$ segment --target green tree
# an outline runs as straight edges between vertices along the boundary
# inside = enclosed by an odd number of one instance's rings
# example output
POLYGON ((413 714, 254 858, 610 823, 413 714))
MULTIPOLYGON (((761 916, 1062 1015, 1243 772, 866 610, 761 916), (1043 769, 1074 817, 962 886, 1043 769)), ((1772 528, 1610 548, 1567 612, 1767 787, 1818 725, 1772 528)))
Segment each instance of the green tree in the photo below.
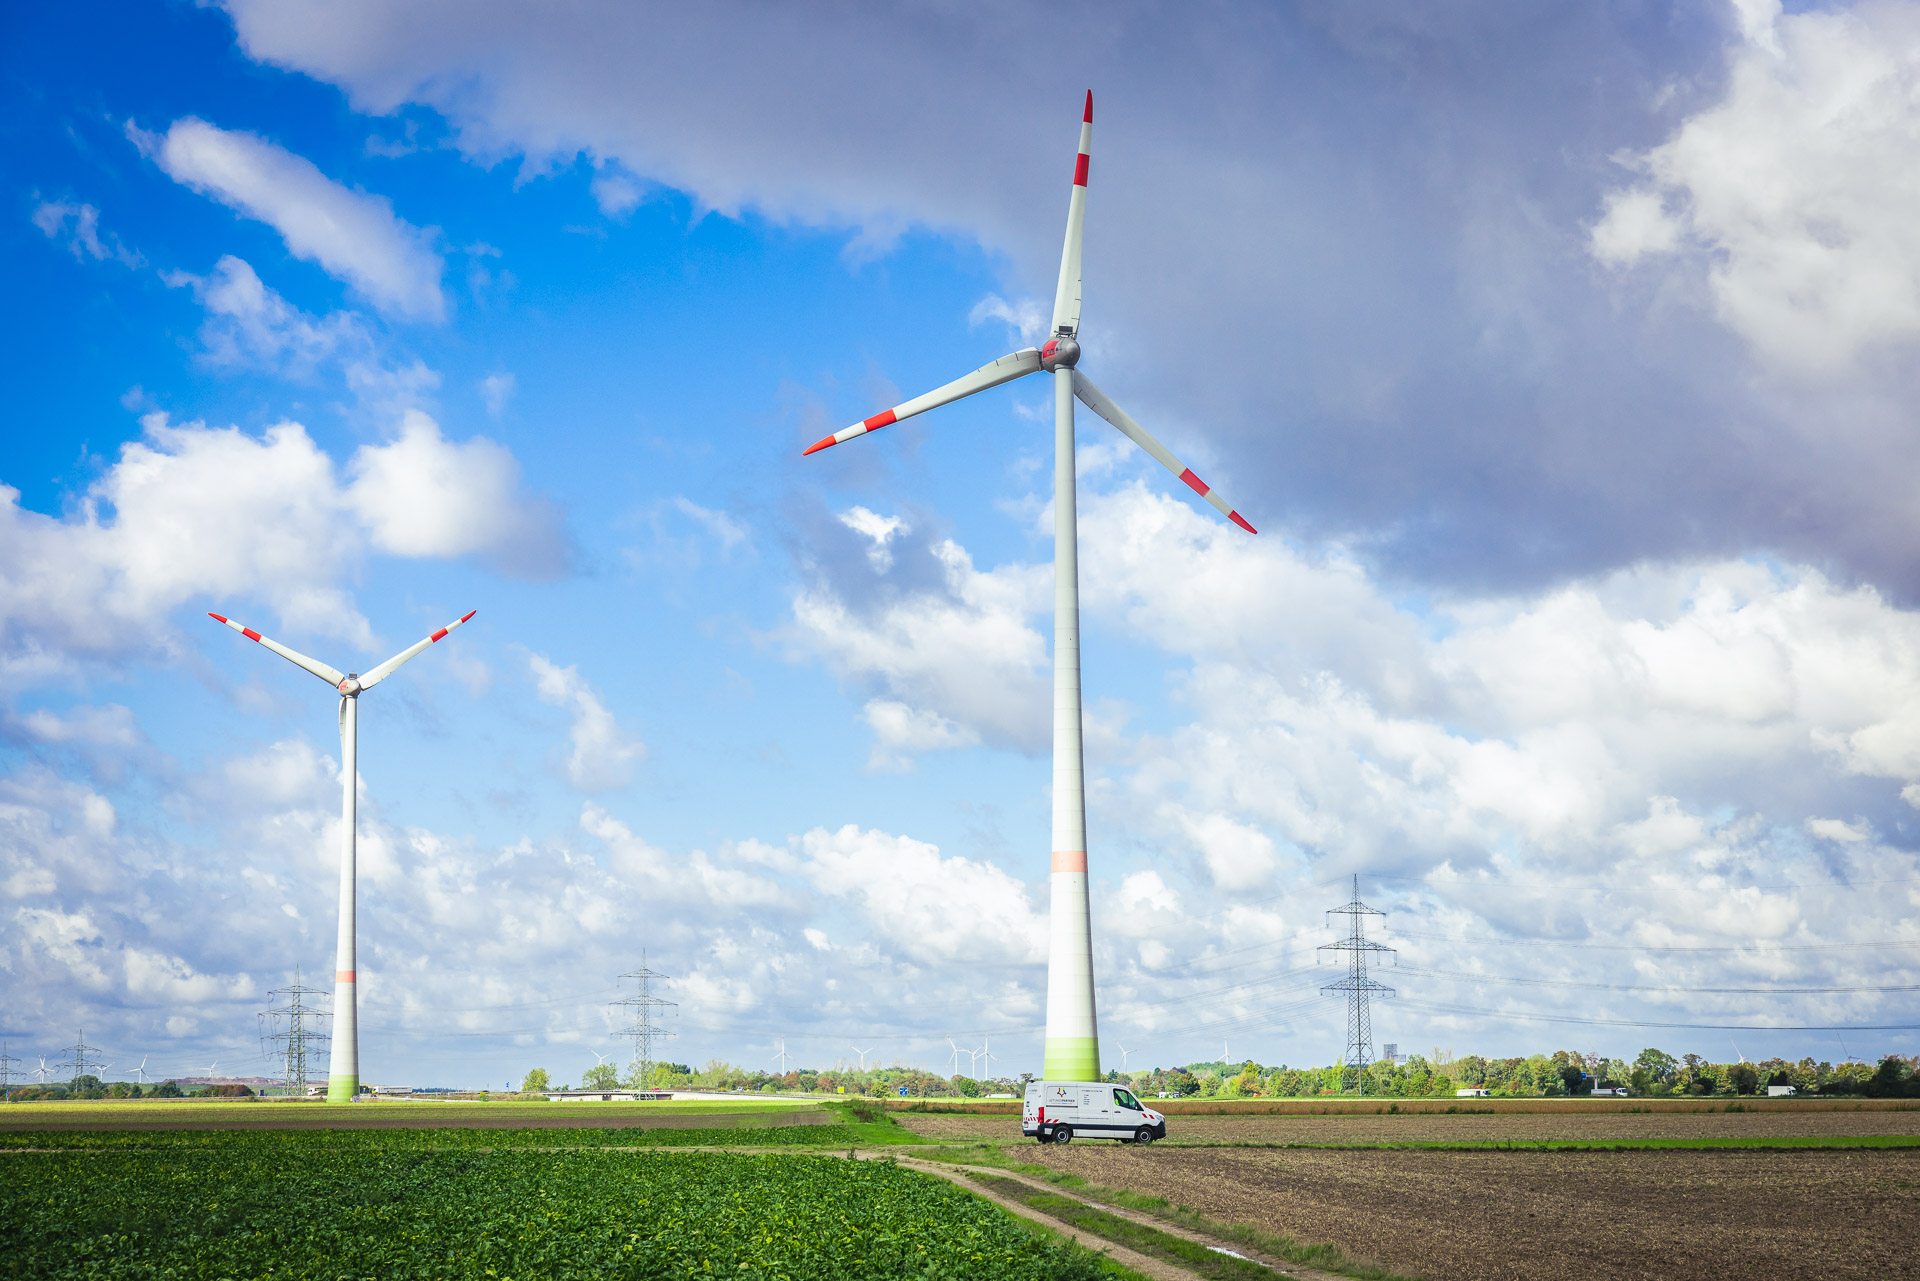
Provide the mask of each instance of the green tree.
POLYGON ((544 1068, 534 1068, 527 1073, 520 1090, 525 1093, 535 1093, 544 1092, 550 1089, 550 1076, 544 1068))
POLYGON ((611 1062, 601 1062, 588 1069, 583 1077, 582 1088, 590 1090, 614 1090, 620 1085, 618 1068, 611 1062))
POLYGON ((1674 1057, 1656 1048, 1649 1047, 1640 1052, 1634 1062, 1634 1068, 1647 1074, 1649 1084, 1671 1084, 1676 1074, 1678 1064, 1674 1057))

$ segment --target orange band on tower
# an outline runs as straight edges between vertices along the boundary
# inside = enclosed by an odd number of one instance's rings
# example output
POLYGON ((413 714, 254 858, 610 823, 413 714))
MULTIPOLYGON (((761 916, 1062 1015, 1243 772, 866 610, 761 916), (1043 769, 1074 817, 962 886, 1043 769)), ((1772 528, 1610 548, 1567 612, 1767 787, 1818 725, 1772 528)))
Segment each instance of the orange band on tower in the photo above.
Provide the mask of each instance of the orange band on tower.
POLYGON ((356 972, 351 970, 336 970, 336 982, 347 982, 351 983, 356 981, 356 972))
POLYGON ((1055 872, 1072 872, 1085 874, 1087 868, 1087 857, 1085 851, 1053 851, 1051 870, 1055 872))

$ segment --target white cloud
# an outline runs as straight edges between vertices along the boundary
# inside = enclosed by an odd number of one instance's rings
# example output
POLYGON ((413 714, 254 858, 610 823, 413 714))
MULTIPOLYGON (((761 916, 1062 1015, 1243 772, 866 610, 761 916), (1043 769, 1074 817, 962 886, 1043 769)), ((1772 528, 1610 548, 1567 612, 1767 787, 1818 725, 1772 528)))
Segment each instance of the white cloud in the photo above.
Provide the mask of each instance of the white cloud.
POLYGON ((431 246, 430 235, 396 217, 387 198, 349 189, 329 179, 311 162, 250 133, 224 130, 195 117, 176 120, 163 136, 156 138, 129 127, 130 134, 173 179, 275 229, 295 256, 313 262, 350 285, 382 311, 418 319, 442 319, 446 307, 440 287, 443 261, 431 246))
POLYGON ((871 544, 867 552, 868 560, 876 570, 883 572, 892 567, 893 555, 888 545, 895 535, 908 529, 907 522, 899 516, 883 517, 863 506, 856 506, 839 514, 838 519, 843 525, 870 540, 871 544))
POLYGON ((64 716, 50 709, 40 708, 21 716, 9 716, 10 721, 35 741, 56 745, 79 745, 105 747, 132 747, 140 740, 131 710, 118 703, 102 706, 79 706, 70 708, 64 716))
MULTIPOLYGON (((794 595, 792 638, 805 649, 822 656, 849 679, 879 687, 903 713, 883 709, 875 723, 923 739, 932 732, 942 745, 954 745, 966 737, 1038 751, 1047 741, 1046 643, 1029 621, 1050 597, 1051 572, 1049 567, 1009 566, 986 572, 977 571, 965 550, 951 540, 915 544, 910 550, 915 574, 926 569, 926 579, 907 589, 868 598, 825 577, 794 595)), ((888 566, 908 555, 896 548, 888 566)))
POLYGON ((706 508, 680 495, 672 502, 675 508, 704 528, 720 545, 723 556, 737 548, 749 544, 751 531, 744 525, 724 511, 706 508))
POLYGON ((988 320, 998 320, 1008 327, 1011 336, 1026 344, 1035 344, 1046 335, 1051 316, 1036 299, 1023 298, 1010 302, 997 294, 989 294, 978 302, 969 312, 969 324, 976 327, 988 320))
POLYGON ((190 287, 209 314, 200 334, 209 360, 220 365, 259 364, 301 378, 344 345, 364 346, 368 339, 350 313, 335 312, 321 320, 300 310, 262 282, 249 263, 232 255, 223 255, 208 278, 175 271, 164 276, 170 285, 190 287))
POLYGON ((497 418, 501 415, 516 390, 516 379, 512 372, 501 372, 489 375, 480 381, 480 390, 490 416, 497 418))
POLYGON ((624 733, 600 696, 579 674, 575 666, 559 667, 542 655, 534 654, 528 657, 539 697, 548 704, 566 709, 573 717, 568 738, 572 747, 564 768, 571 784, 585 792, 622 786, 631 780, 635 765, 646 757, 645 745, 624 733))
POLYGON ((196 424, 174 425, 161 413, 143 418, 143 439, 129 443, 70 515, 58 518, 20 508, 18 491, 0 486, 0 662, 18 681, 43 677, 79 661, 166 652, 178 642, 166 622, 168 612, 191 599, 266 601, 286 627, 372 646, 372 632, 339 584, 368 550, 413 557, 489 556, 525 572, 553 572, 565 549, 554 513, 517 490, 511 456, 488 440, 448 443, 424 414, 411 416, 399 440, 358 450, 342 485, 331 461, 296 422, 278 423, 259 436, 196 424))
POLYGON ((814 828, 798 840, 801 874, 822 894, 861 901, 871 927, 906 956, 927 964, 941 964, 967 955, 988 963, 1008 961, 1031 963, 1045 959, 1046 935, 1044 916, 1032 908, 1025 886, 991 863, 942 856, 937 847, 920 841, 848 825, 836 831, 814 828))
POLYGON ((404 412, 399 438, 384 445, 362 447, 349 464, 348 500, 378 547, 392 554, 417 557, 454 557, 482 552, 508 570, 534 577, 551 576, 565 566, 567 550, 555 512, 546 504, 527 498, 521 490, 518 464, 506 447, 480 436, 456 444, 445 439, 434 420, 416 409, 404 412))
POLYGON ((914 708, 896 700, 876 699, 867 702, 863 710, 864 717, 874 732, 875 744, 868 763, 869 771, 903 771, 911 767, 911 754, 969 746, 979 743, 978 733, 933 712, 914 708))
POLYGON ((92 204, 49 201, 42 201, 36 207, 31 217, 35 226, 51 239, 65 239, 68 249, 77 260, 103 260, 111 258, 129 267, 142 266, 142 259, 109 233, 104 239, 100 233, 99 212, 92 204))
POLYGON ((1920 224, 1911 215, 1920 204, 1920 10, 1908 4, 1876 3, 1782 15, 1778 0, 1742 0, 1735 7, 1741 35, 1731 55, 1725 98, 1687 119, 1669 140, 1629 161, 1645 177, 1638 185, 1608 195, 1605 213, 1592 230, 1591 251, 1602 261, 1619 267, 1684 251, 1705 270, 1719 318, 1770 360, 1807 373, 1840 374, 1871 350, 1920 338, 1920 224))
POLYGON ((621 220, 641 203, 645 195, 645 188, 642 182, 629 173, 615 167, 601 166, 590 183, 591 192, 603 215, 621 220))

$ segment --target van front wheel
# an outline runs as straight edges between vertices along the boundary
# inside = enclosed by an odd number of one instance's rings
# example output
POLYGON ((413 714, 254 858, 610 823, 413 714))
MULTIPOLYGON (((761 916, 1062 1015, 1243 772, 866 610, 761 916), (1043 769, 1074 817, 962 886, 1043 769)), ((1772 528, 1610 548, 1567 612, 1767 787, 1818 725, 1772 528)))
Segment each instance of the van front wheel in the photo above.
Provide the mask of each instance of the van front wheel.
POLYGON ((1071 1142, 1073 1133, 1070 1126, 1058 1126, 1054 1129, 1052 1141, 1056 1144, 1066 1144, 1071 1142))
POLYGON ((1148 1127, 1141 1127, 1136 1133, 1134 1140, 1137 1145, 1149 1145, 1154 1142, 1154 1131, 1148 1127))

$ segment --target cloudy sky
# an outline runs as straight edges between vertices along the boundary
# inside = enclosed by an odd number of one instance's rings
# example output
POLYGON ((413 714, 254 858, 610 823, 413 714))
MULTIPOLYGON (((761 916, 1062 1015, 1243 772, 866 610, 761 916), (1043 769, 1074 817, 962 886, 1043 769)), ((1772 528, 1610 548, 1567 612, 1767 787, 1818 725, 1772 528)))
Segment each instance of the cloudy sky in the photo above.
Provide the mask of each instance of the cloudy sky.
POLYGON ((1084 368, 1253 520, 1249 539, 1096 420, 1081 420, 1081 534, 1096 964, 1105 1059, 1132 1067, 1217 1057, 1327 1063, 1342 1050, 1345 1013, 1316 954, 1356 873, 1398 962, 1377 1040, 1493 1055, 1557 1047, 1839 1058, 1920 1049, 1920 519, 1915 360, 1920 342, 1920 4, 1419 4, 1067 7, 234 0, 7 12, 2 92, 11 407, 0 480, 0 1034, 31 1066, 84 1033, 117 1067, 262 1072, 256 1020, 269 989, 332 969, 341 775, 330 691, 203 616, 216 610, 345 670, 362 670, 471 608, 478 616, 360 704, 362 1076, 410 1084, 502 1083, 539 1064, 568 1080, 614 1046, 608 1002, 640 959, 676 977, 678 1059, 829 1064, 860 1050, 934 1067, 991 1037, 996 1072, 1038 1069, 1045 955, 1051 549, 1050 389, 1024 381, 805 460, 806 443, 1035 339, 1051 296, 1082 92, 1097 102, 1085 262, 1084 368))

